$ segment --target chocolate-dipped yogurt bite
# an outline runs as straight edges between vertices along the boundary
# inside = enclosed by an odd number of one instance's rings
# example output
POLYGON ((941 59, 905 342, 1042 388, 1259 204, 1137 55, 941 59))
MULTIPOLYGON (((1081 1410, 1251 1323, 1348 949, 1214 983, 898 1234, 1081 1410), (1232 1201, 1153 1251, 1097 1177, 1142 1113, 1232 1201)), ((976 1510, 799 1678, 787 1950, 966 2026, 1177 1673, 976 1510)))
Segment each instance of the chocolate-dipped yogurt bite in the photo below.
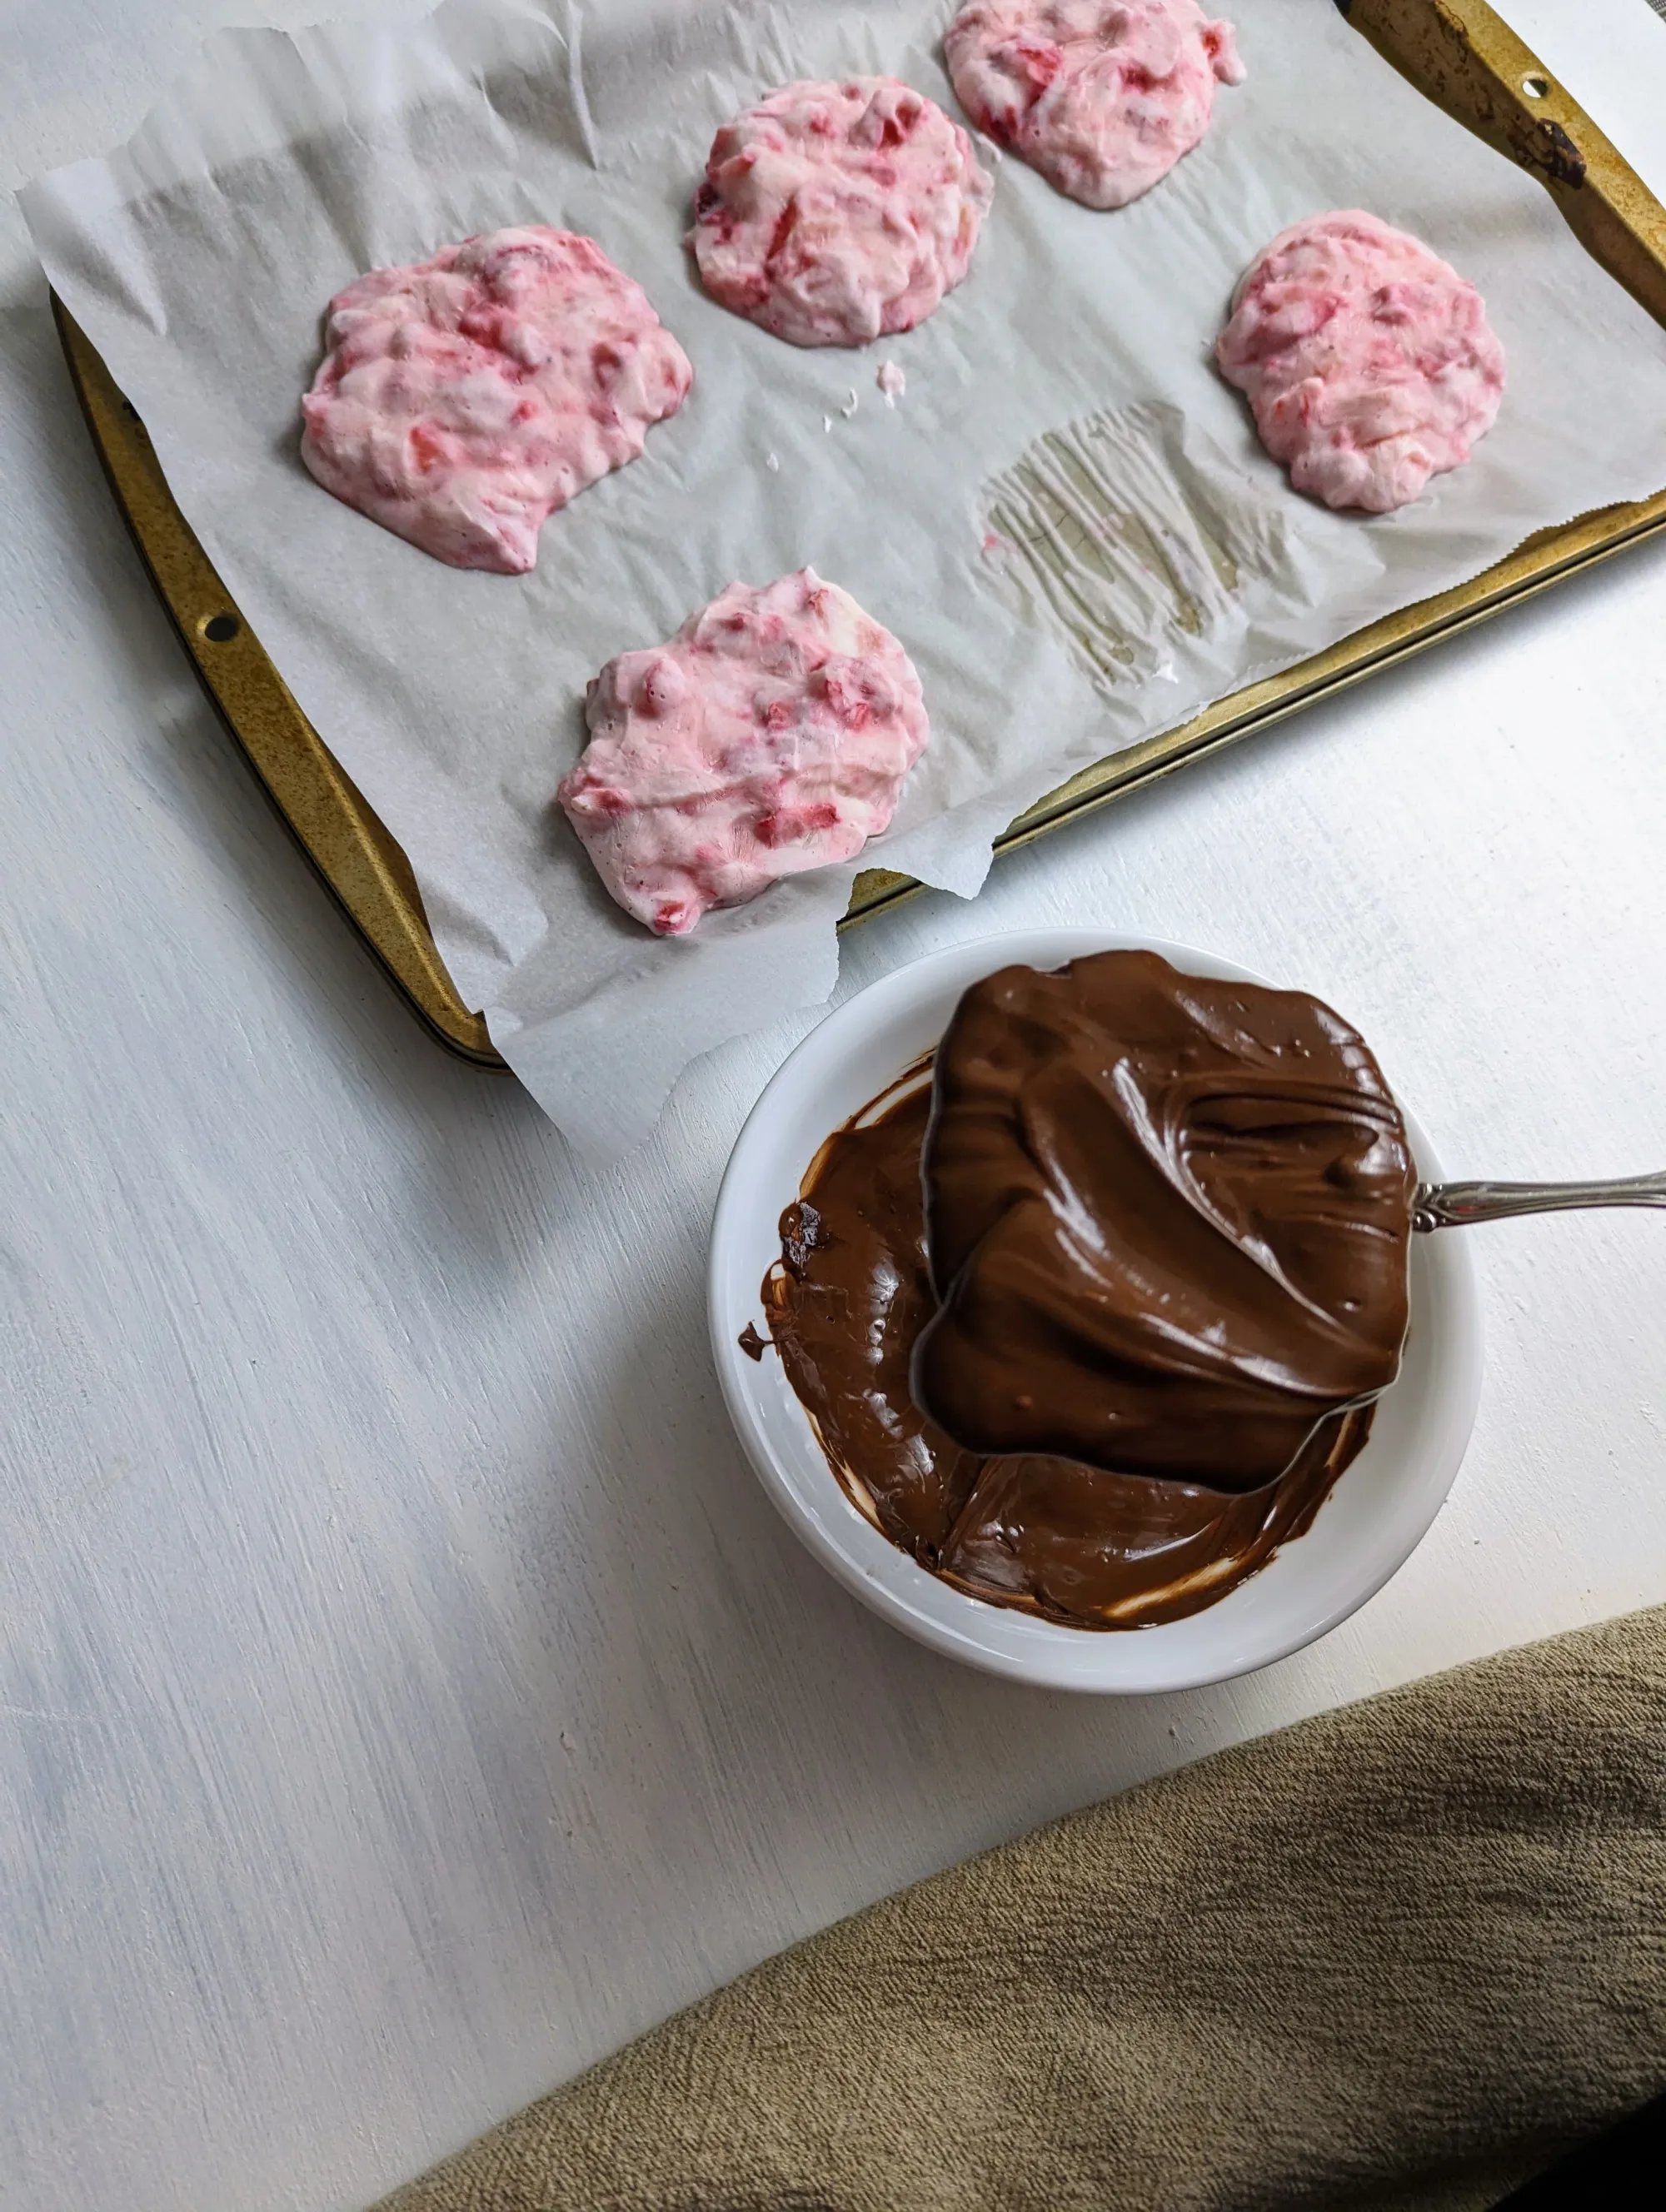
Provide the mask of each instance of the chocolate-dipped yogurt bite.
POLYGON ((827 1139, 781 1222, 782 1256, 763 1285, 771 1336, 836 1478, 866 1516, 928 1570, 977 1597, 1086 1628, 1130 1628, 1178 1619, 1214 1603, 1305 1530, 1370 1431, 1372 1395, 1394 1377, 1404 1332, 1413 1170, 1402 1121, 1372 1056, 1348 1024, 1304 995, 1184 976, 1153 955, 1097 955, 1050 975, 1012 968, 968 992, 939 1049, 827 1139))
POLYGON ((1183 975, 1154 953, 1123 951, 1085 957, 1053 974, 1009 967, 965 993, 937 1054, 933 1113, 924 1154, 927 1247, 938 1309, 915 1344, 911 1377, 915 1399, 962 1447, 985 1454, 1047 1454, 1117 1471, 1251 1492, 1279 1479, 1328 1414, 1375 1396, 1395 1376, 1407 1326, 1408 1249, 1416 1178, 1402 1117, 1371 1053, 1352 1026, 1307 994, 1183 975))

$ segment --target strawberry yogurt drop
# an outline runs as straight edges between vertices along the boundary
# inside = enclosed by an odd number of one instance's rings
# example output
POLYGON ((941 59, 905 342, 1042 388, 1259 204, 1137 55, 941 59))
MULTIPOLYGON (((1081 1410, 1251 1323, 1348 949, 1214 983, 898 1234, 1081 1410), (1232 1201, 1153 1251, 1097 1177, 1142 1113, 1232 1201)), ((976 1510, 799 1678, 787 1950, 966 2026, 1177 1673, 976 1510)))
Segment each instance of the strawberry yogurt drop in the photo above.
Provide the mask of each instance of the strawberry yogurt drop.
POLYGON ((541 225, 476 235, 415 265, 371 271, 331 301, 325 358, 303 404, 302 459, 325 489, 452 566, 520 574, 535 566, 539 530, 549 515, 588 486, 641 453, 648 426, 677 412, 693 380, 690 362, 640 289, 587 238, 541 225))
POLYGON ((1475 288, 1421 242, 1365 212, 1329 213, 1287 228, 1264 250, 1242 283, 1215 350, 1221 373, 1249 397, 1262 441, 1274 458, 1289 466, 1292 484, 1333 507, 1387 512, 1419 497, 1432 475, 1461 466, 1497 417, 1505 381, 1504 356, 1475 288))
POLYGON ((957 95, 979 129, 1035 168, 1062 193, 1096 210, 1118 209, 1146 192, 1203 138, 1210 119, 1216 82, 1240 84, 1244 75, 1229 23, 1207 21, 1194 0, 970 0, 945 35, 945 59, 957 95))
POLYGON ((780 878, 851 858, 892 819, 903 781, 930 737, 920 681, 903 647, 846 593, 806 568, 760 590, 735 583, 689 621, 666 646, 620 654, 590 684, 586 703, 590 740, 557 796, 611 896, 629 914, 662 936, 686 934, 708 909, 747 902, 780 878))
POLYGON ((928 317, 965 276, 994 189, 966 132, 931 100, 892 77, 789 84, 723 127, 713 143, 690 238, 703 285, 717 302, 800 347, 860 346, 883 334, 907 331, 928 317))

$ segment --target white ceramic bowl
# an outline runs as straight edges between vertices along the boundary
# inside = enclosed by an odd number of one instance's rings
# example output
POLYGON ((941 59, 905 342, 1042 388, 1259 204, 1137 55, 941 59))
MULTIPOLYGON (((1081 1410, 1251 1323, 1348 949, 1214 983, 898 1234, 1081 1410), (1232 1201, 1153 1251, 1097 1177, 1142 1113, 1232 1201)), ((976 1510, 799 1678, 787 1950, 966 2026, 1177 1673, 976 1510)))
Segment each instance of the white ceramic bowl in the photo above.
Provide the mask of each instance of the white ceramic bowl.
MULTIPOLYGON (((760 1283, 780 1252, 777 1222, 822 1141, 939 1038, 959 995, 975 981, 1015 962, 1048 969, 1094 951, 1144 946, 1194 973, 1260 982, 1249 970, 1186 947, 1077 927, 1001 934, 926 957, 879 981, 829 1016, 781 1066, 749 1118, 733 1153, 716 1208, 709 1263, 708 1307, 714 1358, 729 1413, 764 1488, 807 1547, 840 1581, 891 1623, 939 1651, 998 1674, 1055 1688, 1140 1693, 1192 1686, 1254 1670, 1298 1649, 1336 1626, 1383 1586, 1415 1548, 1450 1492, 1471 1431, 1479 1395, 1481 1357, 1479 1308, 1466 1241, 1461 1230, 1413 1238, 1410 1325, 1402 1374, 1382 1398, 1367 1444, 1335 1486, 1310 1529, 1212 1607, 1174 1623, 1127 1632, 1074 1629, 971 1598, 930 1574, 886 1540, 848 1500, 832 1474, 776 1356, 755 1363, 739 1346, 741 1330, 761 1318, 760 1283)), ((1410 1115, 1407 1121, 1420 1176, 1435 1180, 1439 1166, 1410 1115)))

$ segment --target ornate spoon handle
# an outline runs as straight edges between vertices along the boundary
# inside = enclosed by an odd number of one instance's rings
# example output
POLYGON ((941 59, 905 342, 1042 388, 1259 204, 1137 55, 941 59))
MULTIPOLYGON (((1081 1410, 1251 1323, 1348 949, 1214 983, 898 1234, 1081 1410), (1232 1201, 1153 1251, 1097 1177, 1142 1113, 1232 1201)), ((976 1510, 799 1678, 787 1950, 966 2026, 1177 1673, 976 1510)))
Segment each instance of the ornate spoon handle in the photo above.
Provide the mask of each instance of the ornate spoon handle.
POLYGON ((1415 1231, 1427 1231, 1445 1226, 1496 1221, 1541 1212, 1605 1206, 1666 1206, 1666 1171, 1628 1179, 1584 1182, 1523 1183, 1481 1182, 1454 1182, 1420 1186, 1415 1197, 1413 1222, 1415 1231))

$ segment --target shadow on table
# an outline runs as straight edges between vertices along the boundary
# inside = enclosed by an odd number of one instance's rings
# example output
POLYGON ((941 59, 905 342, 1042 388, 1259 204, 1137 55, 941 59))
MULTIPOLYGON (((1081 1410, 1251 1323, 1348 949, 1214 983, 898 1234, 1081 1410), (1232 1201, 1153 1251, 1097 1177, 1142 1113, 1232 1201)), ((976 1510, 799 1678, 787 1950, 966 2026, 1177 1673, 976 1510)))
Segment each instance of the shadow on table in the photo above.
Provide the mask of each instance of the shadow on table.
POLYGON ((552 1972, 582 1926, 590 2058, 781 1947, 946 1863, 1260 1727, 1268 1692, 1251 1685, 1158 1698, 1097 1698, 1027 1689, 958 1666, 896 1633, 835 1584, 781 1522, 742 1457, 709 1367, 698 1249, 641 1290, 643 1309, 604 1355, 585 1440, 551 1455, 549 1491, 517 1531, 524 1589, 536 1593, 523 1624, 519 1669, 545 1682, 548 1699, 483 1697, 470 1717, 472 1741, 518 1808, 515 1832, 545 1838, 504 1869, 516 1915, 545 1929, 552 1972), (569 1667, 575 1561, 583 1561, 582 1662, 569 1667))

